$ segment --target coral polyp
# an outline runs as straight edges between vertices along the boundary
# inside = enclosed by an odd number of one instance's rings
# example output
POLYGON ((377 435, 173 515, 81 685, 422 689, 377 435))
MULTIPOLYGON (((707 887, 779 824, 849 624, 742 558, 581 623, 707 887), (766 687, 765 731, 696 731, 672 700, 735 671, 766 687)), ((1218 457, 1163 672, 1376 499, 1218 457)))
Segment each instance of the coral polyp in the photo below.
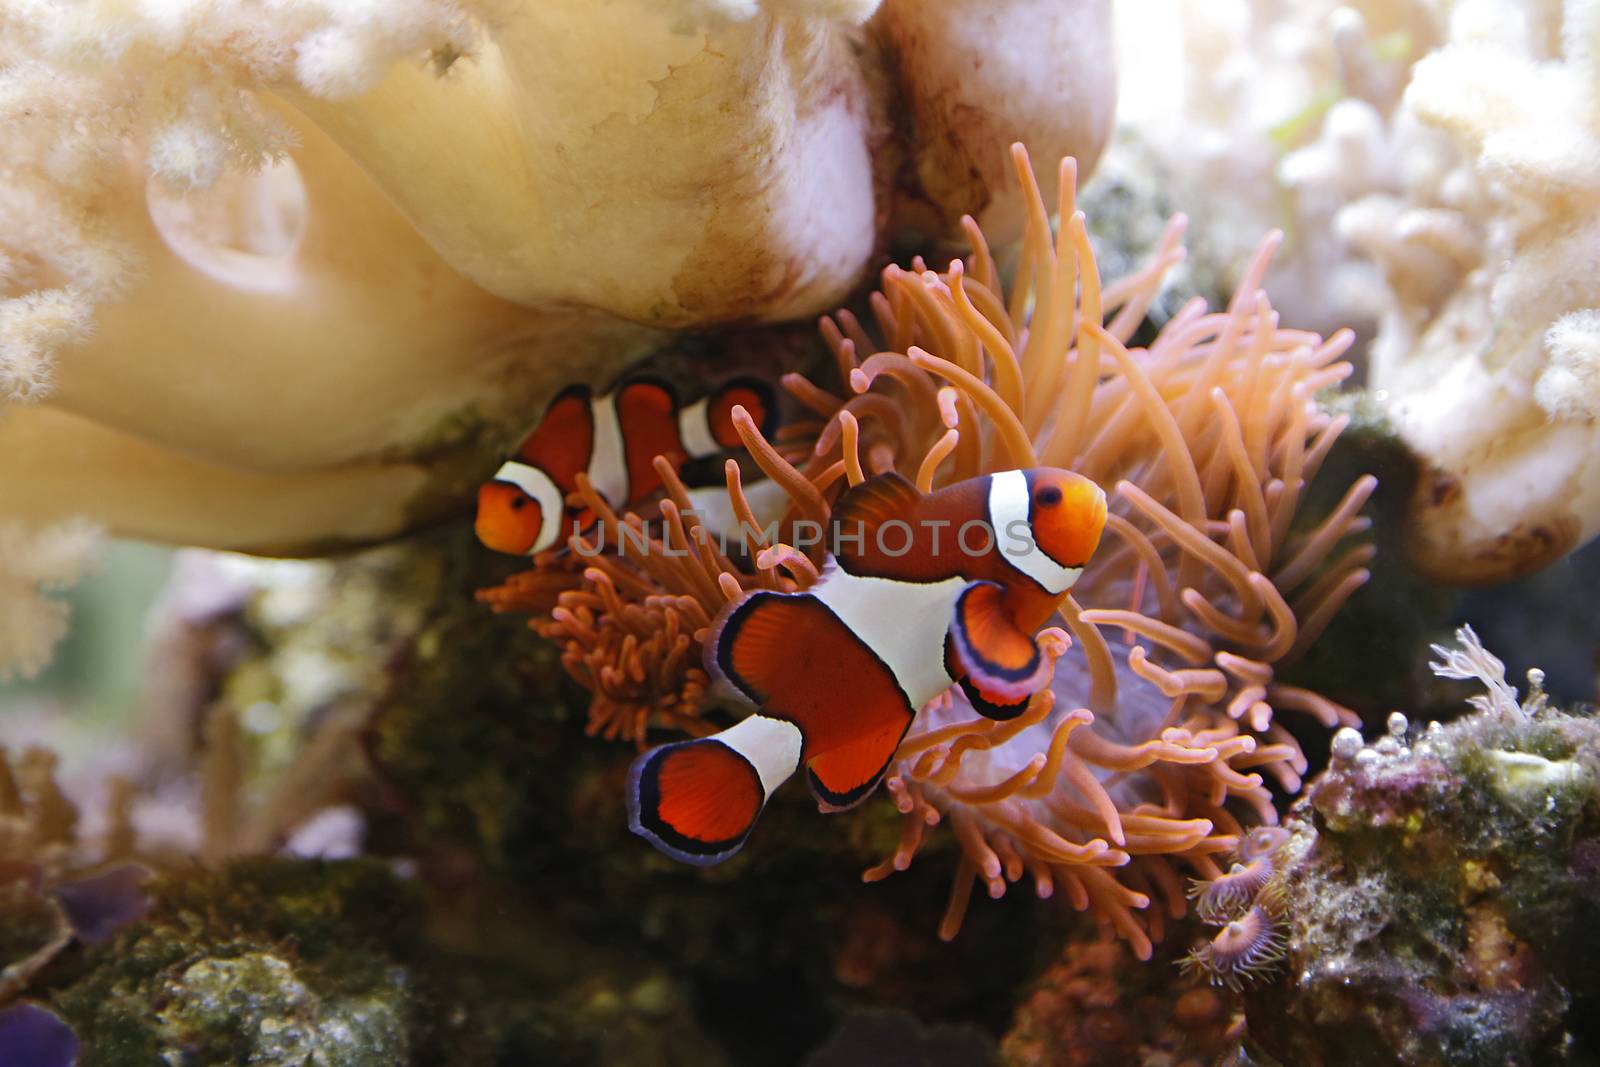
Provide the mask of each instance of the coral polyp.
POLYGON ((1214 879, 1198 883, 1194 896, 1196 913, 1207 922, 1226 921, 1244 909, 1269 883, 1275 871, 1268 857, 1259 857, 1251 860, 1234 863, 1225 873, 1214 879))
POLYGON ((1259 905, 1250 908, 1239 916, 1225 923, 1220 930, 1184 960, 1185 969, 1208 976, 1215 983, 1236 989, 1260 975, 1283 958, 1285 942, 1270 911, 1259 905))
MULTIPOLYGON (((1076 166, 1062 161, 1055 229, 1024 149, 1012 151, 1028 217, 1015 278, 1007 286, 978 225, 966 222, 972 252, 936 273, 921 262, 885 270, 869 326, 847 310, 821 323, 848 395, 837 395, 793 374, 784 384, 813 415, 811 447, 773 447, 746 418, 739 430, 755 461, 793 500, 776 542, 755 541, 748 565, 695 523, 679 486, 662 505, 663 535, 592 564, 536 628, 562 645, 569 670, 596 693, 595 728, 637 739, 650 724, 683 728, 704 687, 699 645, 715 612, 751 588, 803 589, 816 578, 823 552, 792 537, 797 519, 825 523, 837 493, 875 473, 896 470, 925 491, 988 472, 1043 464, 1075 470, 1107 488, 1108 535, 1059 613, 1071 646, 1059 648, 1053 683, 1010 723, 983 718, 954 690, 921 710, 885 783, 904 820, 900 846, 864 876, 873 881, 909 866, 932 826, 948 823, 962 851, 941 935, 955 936, 976 882, 996 898, 1026 874, 1041 897, 1060 891, 1076 909, 1091 911, 1143 956, 1187 905, 1180 870, 1206 880, 1225 874, 1217 859, 1277 817, 1266 779, 1295 792, 1308 765, 1293 735, 1275 720, 1280 709, 1306 715, 1328 730, 1357 719, 1321 694, 1279 682, 1276 668, 1305 651, 1368 575, 1371 545, 1339 546, 1368 525, 1358 513, 1377 483, 1361 476, 1320 522, 1295 524, 1305 490, 1348 421, 1321 408, 1315 396, 1352 373, 1341 357, 1353 338, 1282 328, 1259 284, 1278 238, 1264 239, 1226 310, 1211 313, 1198 299, 1180 310, 1145 348, 1130 345, 1168 270, 1182 260, 1183 219, 1173 219, 1146 267, 1114 284, 1102 285, 1084 214, 1075 209, 1076 166)), ((535 610, 554 563, 484 594, 497 608, 535 610)), ((644 529, 641 518, 604 513, 604 528, 644 529)), ((731 464, 728 485, 736 515, 750 513, 731 464)))

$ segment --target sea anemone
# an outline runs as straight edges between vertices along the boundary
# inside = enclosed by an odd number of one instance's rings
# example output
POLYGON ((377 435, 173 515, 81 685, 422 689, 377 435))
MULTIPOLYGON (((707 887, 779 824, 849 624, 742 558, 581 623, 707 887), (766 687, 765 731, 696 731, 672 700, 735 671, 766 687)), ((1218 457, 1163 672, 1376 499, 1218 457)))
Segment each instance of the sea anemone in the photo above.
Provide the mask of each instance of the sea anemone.
MULTIPOLYGON (((924 490, 992 471, 1044 463, 1080 471, 1110 490, 1109 535, 1060 612, 1072 645, 1060 640, 1053 684, 1007 724, 980 717, 956 691, 921 709, 885 785, 905 819, 899 848, 864 876, 872 881, 909 866, 929 827, 948 821, 963 850, 941 935, 958 931, 976 877, 995 898, 1027 872, 1041 897, 1061 886, 1075 908, 1091 910, 1146 959, 1165 922, 1186 910, 1180 867, 1209 880, 1251 827, 1278 821, 1263 774, 1294 792, 1307 765, 1295 738, 1273 719, 1278 708, 1307 713, 1330 730, 1356 717, 1317 693, 1277 682, 1274 666, 1301 654, 1366 578, 1371 546, 1335 547, 1368 524, 1357 514, 1376 483, 1362 476, 1319 524, 1293 527, 1305 488, 1347 422, 1318 406, 1315 394, 1347 377, 1348 330, 1328 337, 1281 327, 1259 283, 1279 236, 1263 241, 1226 312, 1211 313, 1196 299, 1170 319, 1146 349, 1127 347, 1170 268, 1181 260, 1182 218, 1173 219, 1149 264, 1131 277, 1102 288, 1083 213, 1075 211, 1076 166, 1062 162, 1056 233, 1023 147, 1011 152, 1028 214, 1015 280, 1006 288, 980 228, 965 220, 972 253, 943 271, 889 267, 870 301, 877 336, 847 311, 821 323, 850 395, 842 398, 792 374, 784 384, 815 416, 811 448, 780 450, 742 418, 739 431, 757 465, 789 492, 792 504, 774 543, 754 536, 747 556, 720 544, 686 512, 683 490, 670 482, 662 533, 641 545, 614 536, 625 527, 642 536, 643 520, 596 509, 618 554, 593 558, 579 588, 558 594, 558 607, 533 625, 562 646, 570 671, 597 693, 595 728, 640 740, 651 722, 686 726, 706 686, 698 644, 715 612, 749 588, 803 588, 816 578, 822 548, 787 538, 798 519, 824 523, 837 491, 879 471, 898 470, 924 490)), ((535 606, 551 580, 551 563, 484 596, 500 610, 535 606)), ((749 516, 732 462, 728 486, 737 514, 749 516)))

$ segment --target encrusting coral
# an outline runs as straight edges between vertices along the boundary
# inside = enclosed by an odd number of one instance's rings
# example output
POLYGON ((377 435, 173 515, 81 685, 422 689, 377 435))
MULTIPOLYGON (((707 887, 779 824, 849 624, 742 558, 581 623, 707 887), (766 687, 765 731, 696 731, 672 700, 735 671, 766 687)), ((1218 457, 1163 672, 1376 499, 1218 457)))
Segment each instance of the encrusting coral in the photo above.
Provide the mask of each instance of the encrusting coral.
POLYGON ((1031 984, 1001 1045, 999 1061, 1004 1067, 1194 1067, 1251 1062, 1228 1058, 1229 1050, 1237 1046, 1243 1016, 1229 991, 1210 988, 1192 978, 1176 975, 1166 947, 1162 947, 1156 965, 1142 965, 1120 944, 1104 938, 1092 941, 1068 940, 1059 957, 1031 984))
POLYGON ((623 0, 413 0, 263 4, 232 0, 161 4, 29 0, 0 10, 0 121, 7 131, 0 185, 0 402, 10 409, 0 428, 0 515, 37 521, 88 514, 123 535, 283 555, 385 539, 463 507, 483 464, 557 388, 582 375, 596 384, 662 343, 664 330, 789 319, 830 306, 856 285, 878 245, 913 231, 939 237, 967 210, 1004 229, 1020 216, 992 161, 994 147, 1021 137, 1040 151, 1096 158, 1108 135, 1113 102, 1107 1, 960 0, 623 0))
POLYGON ((1251 1039, 1280 1062, 1300 1064, 1394 1063, 1417 1067, 1593 1062, 1599 1042, 1593 1028, 1597 901, 1594 878, 1600 855, 1600 727, 1591 709, 1569 712, 1553 707, 1542 689, 1541 671, 1531 671, 1526 699, 1506 680, 1504 666, 1464 627, 1454 648, 1437 647, 1436 674, 1481 683, 1469 715, 1417 729, 1399 712, 1391 715, 1387 734, 1368 744, 1352 729, 1335 735, 1330 769, 1310 786, 1285 823, 1289 837, 1273 858, 1286 963, 1279 981, 1257 983, 1245 993, 1251 1039))
POLYGON ((941 934, 955 936, 976 879, 995 897, 1027 873, 1042 897, 1060 888, 1078 910, 1092 910, 1144 958, 1186 901, 1179 867, 1208 878, 1250 825, 1277 821, 1265 775, 1292 792, 1307 766, 1294 737, 1274 720, 1277 708, 1307 713, 1328 729, 1356 719, 1321 695, 1276 682, 1274 666, 1306 649, 1365 577, 1370 546, 1336 547, 1366 527, 1358 512, 1376 482, 1362 476, 1318 524, 1294 527, 1302 492, 1346 422, 1320 409, 1314 395, 1350 373, 1339 357, 1352 339, 1282 328, 1258 285, 1277 238, 1264 241, 1228 310, 1210 314, 1199 300, 1184 308, 1145 349, 1126 347, 1168 269, 1182 257, 1176 219, 1147 268, 1103 289, 1081 213, 1074 211, 1074 164, 1062 162, 1057 234, 1022 146, 1012 152, 1028 215, 1016 282, 1004 288, 981 228, 967 220, 973 253, 941 272, 890 267, 871 303, 881 343, 848 311, 822 323, 850 397, 839 397, 791 374, 785 385, 816 417, 773 446, 744 418, 740 431, 756 463, 789 492, 793 505, 771 544, 749 514, 736 464, 728 464, 729 497, 748 524, 749 559, 700 527, 671 478, 659 536, 636 515, 615 516, 585 487, 613 556, 580 539, 572 547, 587 563, 576 589, 569 560, 549 557, 481 597, 497 609, 535 612, 534 627, 561 645, 568 671, 595 694, 590 728, 641 742, 652 725, 707 733, 700 642, 713 615, 749 588, 801 589, 816 578, 822 546, 796 538, 802 519, 826 526, 830 497, 874 472, 896 469, 926 489, 986 472, 1042 463, 1075 469, 1111 489, 1109 536, 1060 610, 1072 642, 1054 638, 1055 680, 1015 721, 982 719, 954 692, 921 710, 892 767, 886 789, 904 816, 900 846, 864 876, 873 881, 908 866, 932 824, 949 822, 963 851, 941 934))

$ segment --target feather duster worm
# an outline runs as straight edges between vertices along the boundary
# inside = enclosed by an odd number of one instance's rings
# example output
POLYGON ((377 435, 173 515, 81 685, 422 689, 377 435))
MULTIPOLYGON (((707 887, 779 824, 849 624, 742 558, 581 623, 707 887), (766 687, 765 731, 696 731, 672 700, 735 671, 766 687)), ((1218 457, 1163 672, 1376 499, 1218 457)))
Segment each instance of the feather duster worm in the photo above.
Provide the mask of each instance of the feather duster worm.
MULTIPOLYGON (((784 384, 814 415, 812 448, 773 446, 745 418, 739 430, 755 461, 793 501, 775 540, 754 534, 746 564, 697 524, 672 478, 658 536, 636 515, 615 516, 585 487, 618 554, 592 557, 581 583, 532 625, 562 646, 568 670, 595 693, 592 730, 639 740, 651 724, 708 732, 697 716, 706 684, 698 643, 716 611, 751 588, 802 589, 815 579, 823 548, 792 536, 802 519, 825 526, 832 497, 870 474, 894 468, 925 490, 989 471, 1046 464, 1074 469, 1109 489, 1108 536, 1060 613, 1073 645, 1058 659, 1053 684, 1011 723, 979 717, 954 690, 921 711, 885 785, 904 818, 900 847, 864 876, 872 882, 909 865, 931 826, 948 822, 963 851, 941 935, 956 934, 976 881, 996 898, 1027 873, 1041 897, 1061 889, 1075 908, 1091 911, 1146 958, 1166 919, 1186 910, 1181 869, 1209 881, 1252 826, 1277 823, 1264 775, 1293 792, 1307 764, 1296 741, 1275 719, 1279 709, 1308 714, 1329 729, 1356 718, 1321 695, 1276 682, 1274 666, 1304 651, 1368 574, 1371 546, 1337 547, 1368 524, 1358 513, 1376 482, 1363 476, 1319 525, 1297 532, 1292 525, 1305 488, 1347 422, 1319 408, 1314 395, 1351 373, 1339 358, 1353 339, 1282 328, 1259 284, 1279 237, 1264 240, 1226 311, 1211 312, 1197 299, 1171 319, 1147 348, 1127 347, 1168 269, 1181 260, 1182 218, 1174 219, 1148 266, 1129 278, 1102 287, 1083 214, 1074 208, 1075 163, 1061 163, 1058 232, 1054 230, 1024 149, 1012 151, 1028 215, 1015 281, 1006 289, 981 231, 968 219, 971 254, 942 271, 889 267, 871 301, 876 333, 846 311, 821 325, 851 396, 836 396, 793 374, 784 384)), ((499 610, 533 608, 549 596, 555 563, 549 562, 482 596, 499 610)), ((756 529, 732 462, 727 473, 732 506, 756 529)))

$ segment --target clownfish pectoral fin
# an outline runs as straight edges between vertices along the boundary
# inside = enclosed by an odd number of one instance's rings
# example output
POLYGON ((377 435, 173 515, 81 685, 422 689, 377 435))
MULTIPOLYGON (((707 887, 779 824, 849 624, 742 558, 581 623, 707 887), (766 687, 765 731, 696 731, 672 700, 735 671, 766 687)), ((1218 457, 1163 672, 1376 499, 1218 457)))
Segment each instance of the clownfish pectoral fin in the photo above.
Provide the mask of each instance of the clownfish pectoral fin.
POLYGON ((975 684, 970 676, 964 676, 957 682, 974 710, 985 717, 999 721, 1008 721, 1016 718, 1026 710, 1031 700, 1031 694, 1012 701, 992 696, 981 689, 975 684))
POLYGON ((1005 588, 994 582, 980 581, 969 584, 956 601, 947 644, 947 656, 952 660, 953 676, 961 680, 970 698, 976 693, 975 708, 988 715, 986 707, 997 710, 997 717, 1015 717, 1030 696, 1047 683, 1051 665, 1032 636, 1018 628, 1005 606, 1005 588))
POLYGON ((847 490, 833 507, 830 518, 836 555, 849 571, 848 563, 862 547, 879 543, 879 529, 891 521, 904 521, 923 496, 913 483, 893 471, 873 476, 847 490))
POLYGON ((912 720, 908 717, 901 723, 886 724, 881 728, 840 748, 813 757, 807 764, 808 782, 823 812, 842 811, 856 806, 870 795, 886 773, 912 720))
POLYGON ((703 866, 720 863, 741 849, 770 794, 798 768, 802 747, 800 731, 790 722, 754 715, 712 737, 662 746, 640 756, 633 765, 628 784, 629 827, 667 855, 686 863, 703 866))
POLYGON ((775 695, 784 695, 797 673, 796 647, 803 648, 819 636, 819 629, 839 625, 833 615, 809 595, 757 591, 724 608, 712 624, 705 663, 716 682, 725 684, 755 707, 763 706, 775 695))

